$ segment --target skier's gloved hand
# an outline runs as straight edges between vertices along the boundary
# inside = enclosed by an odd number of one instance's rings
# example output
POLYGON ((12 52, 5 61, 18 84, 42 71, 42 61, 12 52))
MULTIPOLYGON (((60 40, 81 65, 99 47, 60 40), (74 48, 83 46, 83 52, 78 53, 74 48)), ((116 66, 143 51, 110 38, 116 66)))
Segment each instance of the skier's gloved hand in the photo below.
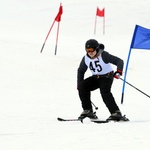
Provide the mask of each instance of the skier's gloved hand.
POLYGON ((117 70, 114 74, 114 78, 119 79, 120 79, 120 76, 122 76, 122 71, 121 70, 117 70))

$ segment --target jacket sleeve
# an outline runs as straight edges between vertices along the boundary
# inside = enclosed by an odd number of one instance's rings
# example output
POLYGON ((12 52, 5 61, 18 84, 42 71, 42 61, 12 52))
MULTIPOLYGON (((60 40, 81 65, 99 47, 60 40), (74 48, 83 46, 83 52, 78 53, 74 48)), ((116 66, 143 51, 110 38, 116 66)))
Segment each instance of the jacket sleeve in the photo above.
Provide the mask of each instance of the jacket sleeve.
POLYGON ((102 54, 102 58, 105 63, 112 63, 112 64, 117 66, 117 70, 119 70, 123 71, 124 61, 118 57, 110 54, 108 52, 104 51, 102 54))
POLYGON ((77 85, 79 85, 81 81, 85 80, 84 79, 84 75, 87 70, 88 67, 87 66, 85 63, 85 56, 84 56, 81 61, 79 67, 77 71, 77 85))

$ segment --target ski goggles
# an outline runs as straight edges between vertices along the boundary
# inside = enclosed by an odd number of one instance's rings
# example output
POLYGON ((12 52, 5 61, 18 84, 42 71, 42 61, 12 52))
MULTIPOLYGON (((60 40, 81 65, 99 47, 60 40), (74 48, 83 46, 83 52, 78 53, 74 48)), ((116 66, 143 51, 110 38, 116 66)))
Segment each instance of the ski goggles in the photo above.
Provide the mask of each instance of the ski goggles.
POLYGON ((90 52, 94 52, 96 50, 93 48, 86 48, 86 52, 89 53, 90 52))

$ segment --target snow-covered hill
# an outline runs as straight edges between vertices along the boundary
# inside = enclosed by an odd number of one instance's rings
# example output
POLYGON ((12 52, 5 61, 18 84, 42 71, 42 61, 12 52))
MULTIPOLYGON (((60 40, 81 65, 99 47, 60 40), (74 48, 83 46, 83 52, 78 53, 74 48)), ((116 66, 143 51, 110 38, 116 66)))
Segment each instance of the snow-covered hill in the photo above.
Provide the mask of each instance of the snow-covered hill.
MULTIPOLYGON (((95 38, 100 42, 104 43, 107 51, 122 58, 126 64, 126 61, 135 25, 138 24, 150 29, 150 23, 149 19, 150 11, 149 9, 150 1, 122 0, 123 1, 116 0, 112 1, 108 0, 78 0, 74 1, 62 0, 63 10, 62 20, 60 23, 60 28, 57 51, 57 56, 54 55, 56 41, 57 23, 55 23, 46 43, 43 52, 40 53, 41 47, 59 9, 60 1, 56 0, 52 2, 48 0, 6 0, 0 2, 0 71, 0 132, 0 149, 5 150, 47 150, 51 149, 56 150, 97 150, 101 149, 110 150, 121 150, 125 149, 132 150, 134 149, 139 150, 143 149, 148 150, 150 146, 149 140, 150 136, 150 118, 149 113, 150 99, 130 86, 126 85, 123 105, 121 105, 122 80, 114 80, 112 91, 121 110, 131 121, 127 123, 93 124, 87 121, 83 124, 76 122, 64 123, 56 121, 56 117, 77 118, 82 111, 76 88, 76 75, 78 66, 85 52, 84 47, 85 42, 91 38, 95 38), (97 18, 97 26, 96 35, 94 35, 94 29, 95 15, 97 6, 101 9, 105 7, 106 12, 105 25, 105 35, 103 35, 102 28, 102 18, 97 18)), ((130 59, 127 81, 135 86, 149 95, 149 72, 150 65, 149 63, 150 51, 146 50, 133 50, 130 59)), ((100 118, 105 119, 110 115, 103 103, 98 90, 92 93, 92 100, 95 105, 99 107, 97 114, 100 118)), ((91 75, 88 71, 86 76, 91 75)))

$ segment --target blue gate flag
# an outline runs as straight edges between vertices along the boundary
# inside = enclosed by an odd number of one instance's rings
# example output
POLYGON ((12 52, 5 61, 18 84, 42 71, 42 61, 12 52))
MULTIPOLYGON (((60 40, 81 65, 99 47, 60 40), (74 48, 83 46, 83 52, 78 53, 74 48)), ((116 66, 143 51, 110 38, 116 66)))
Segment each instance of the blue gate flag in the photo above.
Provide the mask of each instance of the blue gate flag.
POLYGON ((137 49, 149 49, 150 51, 150 29, 148 29, 138 25, 136 25, 135 28, 132 40, 130 47, 129 53, 128 56, 125 70, 123 83, 122 92, 121 105, 123 102, 124 94, 126 79, 128 67, 130 57, 131 53, 131 50, 132 48, 137 49))
POLYGON ((145 28, 138 25, 136 25, 132 41, 131 46, 131 48, 140 49, 150 49, 150 29, 145 28))

